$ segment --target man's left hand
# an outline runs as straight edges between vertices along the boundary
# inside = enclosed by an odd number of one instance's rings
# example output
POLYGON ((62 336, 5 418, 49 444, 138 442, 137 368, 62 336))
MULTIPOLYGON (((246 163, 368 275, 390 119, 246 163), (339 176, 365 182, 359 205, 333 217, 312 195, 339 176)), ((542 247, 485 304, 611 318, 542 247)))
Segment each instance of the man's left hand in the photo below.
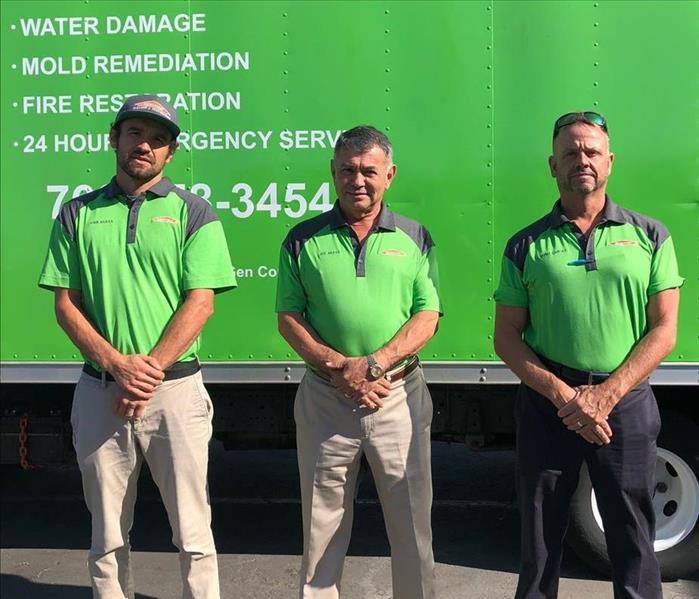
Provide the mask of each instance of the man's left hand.
POLYGON ((616 403, 612 394, 607 391, 603 385, 584 385, 576 388, 577 394, 558 411, 558 415, 569 430, 576 431, 584 426, 597 424, 601 425, 606 422, 608 416, 616 403))
POLYGON ((144 413, 146 408, 147 402, 146 400, 138 400, 129 395, 124 394, 120 394, 116 399, 113 405, 113 409, 116 414, 124 418, 129 419, 140 418, 144 413))

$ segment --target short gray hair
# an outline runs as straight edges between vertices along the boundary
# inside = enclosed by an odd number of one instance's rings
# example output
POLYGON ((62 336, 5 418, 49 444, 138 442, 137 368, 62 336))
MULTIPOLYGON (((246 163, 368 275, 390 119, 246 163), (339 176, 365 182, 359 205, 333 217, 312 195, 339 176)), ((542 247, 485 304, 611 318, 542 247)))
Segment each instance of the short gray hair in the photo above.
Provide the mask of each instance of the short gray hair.
POLYGON ((348 149, 357 153, 363 153, 368 151, 377 146, 382 149, 389 161, 392 161, 392 146, 390 141, 386 135, 374 127, 367 125, 360 125, 343 132, 338 138, 334 150, 335 158, 343 150, 348 149))

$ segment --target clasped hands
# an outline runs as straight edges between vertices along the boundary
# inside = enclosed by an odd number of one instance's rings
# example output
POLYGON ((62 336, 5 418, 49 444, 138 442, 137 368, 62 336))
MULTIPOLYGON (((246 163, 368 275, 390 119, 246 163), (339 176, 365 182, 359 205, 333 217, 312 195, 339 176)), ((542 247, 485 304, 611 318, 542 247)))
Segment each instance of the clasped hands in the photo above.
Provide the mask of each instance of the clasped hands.
POLYGON ((612 436, 612 431, 607 421, 608 416, 615 404, 611 395, 602 384, 598 385, 584 385, 573 388, 574 393, 573 397, 567 400, 559 409, 557 414, 567 428, 583 437, 586 441, 599 445, 609 444, 612 436))
POLYGON ((358 357, 352 358, 340 357, 325 362, 325 367, 330 377, 332 385, 347 398, 355 401, 360 408, 378 409, 383 406, 383 399, 389 395, 391 387, 390 382, 384 377, 374 380, 367 380, 368 368, 367 357, 358 357))
POLYGON ((152 398, 157 388, 162 382, 164 378, 164 371, 159 362, 151 356, 140 354, 122 356, 114 362, 108 365, 107 369, 113 377, 118 386, 120 391, 113 404, 113 409, 116 414, 128 419, 141 417, 145 411, 147 401, 152 398))

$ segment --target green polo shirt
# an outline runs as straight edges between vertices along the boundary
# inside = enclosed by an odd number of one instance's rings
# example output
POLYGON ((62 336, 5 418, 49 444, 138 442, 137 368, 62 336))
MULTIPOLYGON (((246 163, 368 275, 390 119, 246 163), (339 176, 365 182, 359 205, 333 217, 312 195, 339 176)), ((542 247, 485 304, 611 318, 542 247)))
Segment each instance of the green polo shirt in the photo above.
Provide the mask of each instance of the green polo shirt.
POLYGON ((324 342, 344 355, 353 357, 368 355, 386 344, 410 318, 419 311, 441 311, 438 289, 437 265, 434 244, 427 230, 420 224, 390 211, 385 204, 373 229, 361 245, 336 203, 332 210, 299 224, 290 231, 281 247, 276 312, 300 312, 324 342))
POLYGON ((528 308, 529 320, 524 332, 524 341, 538 354, 567 366, 587 371, 611 372, 619 366, 646 332, 646 309, 649 296, 664 290, 681 286, 684 280, 679 276, 674 247, 668 230, 658 221, 617 206, 608 196, 601 221, 585 237, 562 211, 559 200, 549 214, 516 234, 508 242, 504 254, 500 284, 494 296, 498 304, 528 308))
MULTIPOLYGON (((81 290, 83 309, 100 334, 119 351, 125 354, 149 354, 157 344, 170 319, 183 302, 188 289, 209 288, 219 292, 235 287, 236 283, 222 226, 209 204, 199 197, 176 187, 164 177, 143 195, 133 200, 126 197, 114 179, 106 186, 64 204, 53 226, 47 255, 38 284, 45 289, 64 288, 81 290)), ((200 345, 198 338, 178 360, 185 361, 195 358, 200 345)))

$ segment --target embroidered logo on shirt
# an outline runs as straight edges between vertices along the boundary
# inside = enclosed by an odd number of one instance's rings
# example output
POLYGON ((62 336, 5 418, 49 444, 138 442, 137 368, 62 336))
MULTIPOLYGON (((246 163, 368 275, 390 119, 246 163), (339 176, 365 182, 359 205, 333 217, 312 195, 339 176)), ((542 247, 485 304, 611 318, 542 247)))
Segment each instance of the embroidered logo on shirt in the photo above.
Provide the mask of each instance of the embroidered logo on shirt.
POLYGON ((99 224, 109 224, 113 223, 113 219, 104 219, 102 220, 96 220, 90 221, 87 223, 88 225, 99 224))
POLYGON ((380 252, 380 255, 390 256, 403 257, 407 255, 406 252, 400 250, 394 249, 385 249, 380 252))
POLYGON ((609 242, 610 247, 611 246, 626 246, 637 245, 637 241, 633 240, 618 240, 609 242))
POLYGON ((154 216, 156 217, 152 217, 151 222, 156 223, 160 223, 177 224, 178 220, 172 217, 168 216, 154 216))

